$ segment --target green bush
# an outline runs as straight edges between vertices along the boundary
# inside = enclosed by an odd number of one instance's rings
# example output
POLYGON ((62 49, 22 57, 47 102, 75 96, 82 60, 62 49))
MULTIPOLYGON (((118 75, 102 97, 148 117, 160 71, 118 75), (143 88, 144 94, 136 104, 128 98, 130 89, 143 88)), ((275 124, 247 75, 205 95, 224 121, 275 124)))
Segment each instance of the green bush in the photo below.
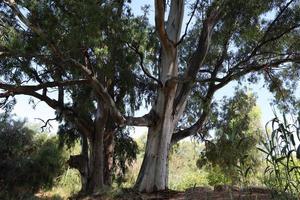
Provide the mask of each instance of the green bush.
POLYGON ((79 171, 75 169, 67 168, 69 169, 65 170, 63 174, 56 179, 54 187, 49 191, 50 195, 48 195, 52 197, 56 195, 57 195, 64 198, 67 198, 78 193, 81 189, 81 179, 79 171))
POLYGON ((227 177, 219 166, 206 166, 206 170, 208 171, 207 179, 210 186, 213 186, 221 184, 230 184, 231 180, 229 177, 227 177))
POLYGON ((0 121, 0 158, 1 156, 0 165, 0 199, 15 199, 24 198, 24 196, 30 196, 42 188, 50 188, 54 183, 54 178, 62 173, 65 159, 61 150, 59 147, 57 138, 47 136, 46 134, 37 134, 32 130, 24 126, 25 122, 16 120, 9 117, 1 116, 0 121))
POLYGON ((235 96, 229 99, 224 99, 223 105, 220 108, 221 111, 212 114, 213 116, 210 123, 215 127, 213 137, 205 139, 205 149, 201 152, 199 160, 197 162, 197 166, 200 168, 207 165, 216 169, 211 170, 210 174, 213 173, 209 178, 211 183, 209 184, 220 183, 244 186, 250 184, 250 177, 256 174, 259 168, 261 156, 260 152, 257 149, 258 142, 262 137, 262 130, 260 126, 260 109, 255 105, 256 99, 252 93, 248 94, 241 90, 236 92, 235 96))

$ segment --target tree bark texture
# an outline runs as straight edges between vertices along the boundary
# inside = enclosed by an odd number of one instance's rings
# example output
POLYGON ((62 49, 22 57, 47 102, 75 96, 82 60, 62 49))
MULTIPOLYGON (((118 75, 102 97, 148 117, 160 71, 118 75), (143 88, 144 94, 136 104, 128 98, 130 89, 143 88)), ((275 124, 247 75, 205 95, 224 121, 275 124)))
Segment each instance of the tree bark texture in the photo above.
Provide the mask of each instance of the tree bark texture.
POLYGON ((115 138, 115 133, 112 129, 111 131, 107 131, 104 136, 104 184, 110 186, 112 183, 112 174, 114 157, 115 141, 114 136, 115 138))
POLYGON ((178 59, 177 57, 178 51, 176 43, 179 39, 182 21, 184 5, 184 0, 176 0, 172 1, 169 13, 167 24, 164 23, 164 11, 165 13, 164 1, 156 0, 155 3, 155 17, 156 27, 161 44, 161 56, 159 64, 159 78, 162 84, 162 85, 159 89, 157 99, 155 105, 153 106, 153 110, 158 117, 154 124, 149 127, 148 135, 144 159, 137 180, 135 187, 140 191, 145 192, 149 192, 162 190, 166 190, 168 185, 168 158, 172 135, 177 119, 174 115, 173 108, 174 100, 176 96, 176 92, 178 83, 173 78, 178 76, 178 59))

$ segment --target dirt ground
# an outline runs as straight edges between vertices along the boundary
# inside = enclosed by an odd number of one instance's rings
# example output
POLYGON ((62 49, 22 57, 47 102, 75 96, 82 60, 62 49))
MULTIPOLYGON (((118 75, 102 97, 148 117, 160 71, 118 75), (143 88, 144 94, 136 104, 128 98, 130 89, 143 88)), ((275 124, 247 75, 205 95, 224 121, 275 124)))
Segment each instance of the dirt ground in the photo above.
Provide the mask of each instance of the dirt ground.
MULTIPOLYGON (((286 195, 282 196, 276 195, 276 193, 267 188, 257 187, 251 187, 240 189, 242 188, 228 186, 224 185, 218 185, 213 189, 206 187, 197 187, 188 189, 184 192, 176 191, 167 191, 154 193, 150 194, 136 193, 132 191, 123 193, 114 199, 123 200, 129 199, 136 200, 162 200, 166 199, 173 200, 186 200, 184 199, 191 200, 277 200, 296 199, 294 198, 290 198, 286 195)), ((110 198, 105 198, 98 196, 84 198, 84 200, 110 200, 110 198)))

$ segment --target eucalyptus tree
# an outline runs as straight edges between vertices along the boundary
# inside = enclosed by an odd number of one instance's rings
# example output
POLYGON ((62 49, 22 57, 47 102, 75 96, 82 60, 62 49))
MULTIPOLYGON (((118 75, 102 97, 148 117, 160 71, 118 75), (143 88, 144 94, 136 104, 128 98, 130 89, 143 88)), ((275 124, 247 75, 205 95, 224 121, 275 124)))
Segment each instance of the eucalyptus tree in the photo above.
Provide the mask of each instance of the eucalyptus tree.
MULTIPOLYGON (((0 79, 2 106, 11 108, 15 95, 27 95, 47 104, 56 111, 56 120, 61 122, 59 133, 63 136, 80 136, 82 143, 82 154, 70 158, 69 163, 72 167, 79 169, 82 177, 82 192, 93 192, 111 184, 111 173, 113 165, 115 138, 116 131, 120 131, 119 126, 132 125, 145 122, 139 118, 125 117, 126 114, 131 115, 141 105, 144 91, 150 91, 147 77, 135 77, 139 70, 136 63, 140 63, 140 58, 134 51, 130 50, 140 40, 140 46, 146 49, 151 48, 146 45, 145 36, 151 33, 151 29, 147 27, 147 20, 143 16, 134 18, 131 13, 126 1, 58 1, 54 0, 34 1, 19 1, 9 0, 0 3, 1 21, 0 30, 1 34, 0 49, 0 79)), ((44 123, 49 123, 50 118, 44 123)))
MULTIPOLYGON (((293 104, 292 91, 299 70, 299 30, 300 22, 299 1, 273 0, 262 1, 258 0, 243 1, 239 0, 219 0, 209 1, 196 0, 191 7, 190 19, 185 28, 183 24, 184 11, 188 4, 183 0, 154 0, 156 38, 151 33, 145 36, 144 31, 150 33, 151 28, 144 23, 131 23, 130 17, 127 9, 122 9, 119 20, 110 19, 120 10, 112 5, 120 5, 118 1, 85 2, 43 1, 45 6, 36 5, 37 9, 33 9, 31 4, 11 0, 1 4, 1 12, 5 14, 1 21, 7 21, 1 29, 10 35, 8 43, 1 46, 2 67, 8 72, 0 71, 3 75, 13 73, 19 76, 30 74, 38 85, 29 86, 18 80, 1 80, 2 98, 18 94, 27 94, 44 101, 57 110, 65 120, 74 125, 82 135, 86 135, 93 150, 90 156, 92 161, 103 152, 97 146, 103 146, 103 133, 107 130, 106 121, 112 123, 114 127, 130 125, 148 126, 148 134, 145 155, 136 184, 137 190, 148 192, 167 189, 168 177, 168 154, 171 145, 189 136, 205 134, 208 127, 207 122, 215 93, 229 83, 235 80, 255 82, 260 75, 264 77, 270 90, 275 92, 277 99, 289 99, 293 104), (77 88, 82 84, 91 89, 94 97, 90 104, 94 111, 90 118, 86 120, 87 111, 83 109, 83 115, 78 115, 71 106, 61 103, 63 92, 70 88, 77 92, 86 92, 85 88, 77 88), (144 92, 149 95, 144 105, 152 105, 149 113, 142 117, 126 117, 125 105, 118 105, 118 99, 115 95, 126 94, 119 101, 126 100, 138 91, 144 92), (39 67, 19 67, 28 64, 32 61, 21 55, 19 42, 22 34, 28 43, 37 45, 39 50, 33 57, 39 67), (114 96, 108 88, 114 80, 124 80, 131 73, 136 82, 125 87, 113 86, 114 96), (114 73, 102 66, 111 66, 108 60, 124 58, 128 63, 117 62, 114 73), (59 91, 57 100, 45 96, 48 87, 57 87, 59 91), (114 49, 109 49, 104 41, 114 35, 112 42, 116 41, 116 49, 120 54, 112 53, 114 49), (131 65, 127 59, 132 54, 140 68, 130 68, 131 65), (116 27, 110 34, 103 34, 103 27, 116 27), (68 5, 79 5, 76 12, 68 5), (130 26, 136 24, 135 28, 125 28, 125 21, 130 26), (29 14, 25 15, 20 8, 27 8, 29 14), (119 70, 127 69, 121 78, 119 70), (84 56, 82 52, 87 49, 88 56, 84 56), (59 15, 64 17, 48 20, 59 15), (57 4, 62 4, 59 9, 55 9, 57 4), (114 78, 109 79, 109 74, 114 74, 114 78), (70 15, 74 17, 72 21, 68 21, 70 15), (36 70, 43 70, 36 75, 36 70), (44 89, 41 94, 36 91, 44 89), (74 36, 68 41, 69 35, 74 36), (95 27, 101 29, 95 32, 95 27), (131 34, 136 28, 140 29, 131 34), (73 42, 78 41, 79 45, 73 42), (23 69, 33 69, 28 71, 23 69), (42 81, 37 81, 42 77, 42 81)), ((103 171, 98 171, 91 175, 91 179, 98 177, 97 186, 102 184, 97 174, 103 171)), ((130 102, 136 105, 139 101, 133 97, 130 102)), ((100 166, 99 162, 93 166, 100 166)), ((126 80, 126 84, 131 82, 126 80)))
POLYGON ((260 140, 262 140, 264 134, 263 133, 260 115, 260 109, 256 105, 256 97, 250 93, 246 93, 242 89, 235 92, 233 97, 229 99, 223 99, 223 105, 218 108, 220 113, 214 111, 210 114, 216 116, 209 118, 215 129, 215 133, 212 140, 205 140, 205 150, 201 154, 200 158, 197 162, 198 167, 203 167, 207 162, 209 167, 213 167, 218 166, 227 179, 234 185, 241 184, 247 184, 247 182, 251 180, 251 175, 256 173, 260 162, 262 158, 257 148, 260 140))
POLYGON ((264 77, 269 88, 274 93, 278 100, 283 99, 288 99, 290 103, 294 103, 293 92, 295 81, 299 79, 299 65, 300 61, 299 36, 300 16, 299 1, 258 1, 254 0, 248 1, 195 1, 191 15, 195 16, 193 25, 188 32, 186 27, 183 35, 181 35, 185 4, 184 0, 165 1, 155 0, 155 25, 161 48, 158 66, 159 73, 158 80, 158 89, 155 103, 152 108, 157 117, 155 122, 149 128, 144 160, 135 186, 141 191, 163 190, 167 188, 168 178, 168 153, 171 145, 186 137, 199 134, 203 136, 207 131, 208 126, 207 122, 213 101, 214 94, 220 89, 232 81, 237 80, 242 83, 248 80, 255 83, 260 77, 264 77), (169 17, 164 18, 167 12, 169 17))

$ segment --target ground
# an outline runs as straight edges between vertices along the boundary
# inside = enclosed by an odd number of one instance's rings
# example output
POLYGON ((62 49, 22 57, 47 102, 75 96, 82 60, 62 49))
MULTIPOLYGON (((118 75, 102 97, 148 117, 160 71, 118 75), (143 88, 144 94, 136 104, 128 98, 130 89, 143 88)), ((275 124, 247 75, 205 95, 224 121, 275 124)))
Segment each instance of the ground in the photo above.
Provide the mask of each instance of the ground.
MULTIPOLYGON (((132 200, 136 199, 137 200, 156 200, 154 199, 161 200, 165 199, 174 200, 181 200, 185 199, 192 200, 267 200, 292 199, 285 195, 284 197, 277 195, 269 189, 260 187, 251 187, 240 189, 242 188, 228 186, 224 185, 218 185, 213 189, 206 187, 199 187, 187 189, 185 192, 175 191, 168 191, 160 192, 149 194, 138 193, 133 191, 126 191, 122 193, 115 198, 114 199, 120 200, 124 199, 124 200, 128 199, 132 200)), ((94 195, 96 196, 82 198, 80 199, 87 200, 110 200, 113 199, 109 197, 105 197, 98 195, 94 195)))

